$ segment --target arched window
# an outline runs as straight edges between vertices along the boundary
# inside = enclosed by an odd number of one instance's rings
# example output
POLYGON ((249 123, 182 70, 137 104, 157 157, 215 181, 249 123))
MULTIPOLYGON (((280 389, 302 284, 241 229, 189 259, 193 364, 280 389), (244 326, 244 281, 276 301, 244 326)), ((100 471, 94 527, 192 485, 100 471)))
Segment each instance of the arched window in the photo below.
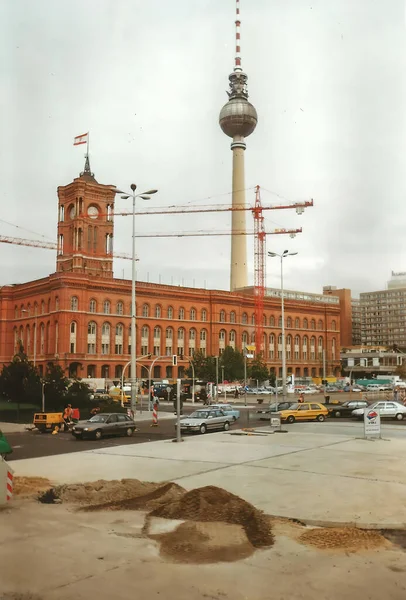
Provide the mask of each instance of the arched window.
POLYGON ((278 322, 278 326, 281 327, 282 327, 282 316, 280 316, 278 322))
POLYGON ((148 338, 149 336, 149 327, 146 325, 145 324, 142 328, 141 333, 141 337, 144 338, 148 338))
POLYGON ((203 328, 200 332, 200 340, 202 341, 206 341, 207 337, 207 331, 204 329, 203 328))
POLYGON ((97 326, 95 322, 92 321, 88 323, 87 348, 87 353, 90 354, 96 354, 97 332, 97 326))
POLYGON ((76 353, 76 346, 77 330, 77 326, 76 322, 72 321, 70 325, 70 353, 72 354, 76 353))
POLYGON ((124 329, 122 324, 120 323, 116 325, 116 336, 123 336, 123 329, 124 329))
POLYGON ((185 336, 185 332, 184 327, 183 329, 182 327, 178 329, 178 340, 184 340, 185 336))
POLYGON ((316 329, 316 323, 314 319, 312 319, 311 322, 311 329, 314 330, 316 329))
POLYGON ((313 335, 310 340, 310 358, 311 360, 315 360, 316 356, 316 352, 315 348, 316 344, 316 339, 313 335))
POLYGON ((332 340, 332 359, 335 360, 336 350, 336 340, 334 337, 332 340))
POLYGON ((273 333, 272 332, 269 336, 269 357, 270 359, 274 359, 275 355, 275 347, 274 349, 275 343, 275 337, 273 333))
POLYGON ((42 300, 41 305, 41 314, 45 314, 45 302, 46 301, 42 300))
POLYGON ((206 322, 207 320, 207 313, 206 309, 202 309, 201 314, 201 321, 206 322))
POLYGON ((267 324, 267 318, 265 314, 263 314, 263 326, 266 326, 267 324))
POLYGON ((190 313, 190 320, 196 320, 196 310, 195 308, 191 308, 190 313))
POLYGON ((286 358, 289 360, 291 360, 292 339, 292 338, 291 334, 290 336, 289 334, 286 339, 286 358))
POLYGON ((196 330, 193 328, 191 328, 189 332, 189 340, 195 340, 196 338, 196 330))
POLYGON ((18 318, 18 307, 16 304, 14 311, 14 317, 17 318, 18 318))
POLYGON ((90 301, 89 310, 90 313, 96 313, 97 304, 95 299, 91 299, 90 301))
POLYGON ((323 330, 323 322, 320 318, 318 321, 318 330, 323 330))
POLYGON ((247 324, 248 322, 248 317, 247 313, 244 312, 242 315, 242 324, 247 324))
POLYGON ((319 336, 318 341, 318 358, 322 358, 323 356, 323 337, 319 336))
POLYGON ((221 331, 220 329, 219 336, 219 340, 223 342, 225 341, 226 337, 226 332, 223 328, 221 331))
POLYGON ((270 317, 270 326, 273 327, 275 326, 275 318, 272 314, 270 317))
POLYGON ((31 352, 31 334, 30 327, 31 326, 27 325, 26 330, 26 352, 28 356, 31 352))
POLYGON ((306 318, 304 318, 303 323, 303 327, 304 329, 308 329, 308 319, 306 318))
POLYGON ((301 319, 297 318, 295 320, 295 328, 298 329, 300 328, 300 320, 301 319))
POLYGON ((173 329, 170 327, 166 329, 166 339, 173 339, 173 329))
POLYGON ((123 340, 124 328, 123 324, 120 323, 116 325, 115 334, 115 355, 119 355, 123 354, 123 340))
POLYGON ((149 317, 149 305, 145 303, 142 307, 142 317, 146 318, 149 317))
POLYGON ((161 318, 161 312, 162 314, 161 306, 157 304, 155 307, 155 318, 161 318))
POLYGON ((180 320, 184 320, 185 316, 185 309, 182 307, 180 307, 178 313, 178 319, 180 320))
POLYGON ((51 300, 49 297, 47 304, 47 312, 50 313, 51 311, 51 300))
POLYGON ((222 309, 219 314, 219 321, 223 323, 226 321, 226 313, 224 309, 222 309))
POLYGON ((59 298, 57 295, 55 298, 55 311, 59 311, 59 298))
POLYGON ((167 310, 167 315, 168 319, 173 319, 173 307, 169 306, 167 310))
POLYGON ((251 316, 251 324, 254 325, 255 325, 255 316, 254 312, 251 316))
POLYGON ((109 300, 105 300, 103 304, 103 310, 104 314, 110 314, 110 302, 109 300))
POLYGON ((124 305, 122 301, 118 301, 116 307, 116 313, 119 315, 123 315, 124 313, 124 305))
POLYGON ((242 334, 242 344, 244 348, 248 343, 248 332, 244 331, 242 334))
POLYGON ((278 351, 277 355, 280 360, 282 357, 282 334, 279 334, 278 337, 278 351))
POLYGON ((290 328, 292 327, 292 321, 291 317, 288 317, 287 320, 287 327, 290 328))
POLYGON ((230 323, 236 323, 236 315, 235 311, 231 311, 230 314, 230 323))
POLYGON ((299 360, 300 356, 300 336, 296 335, 294 341, 294 356, 295 360, 299 360))
POLYGON ((110 336, 110 324, 106 322, 102 324, 102 336, 110 336))
POLYGON ((76 296, 72 296, 71 299, 71 311, 77 311, 78 309, 78 298, 76 296))
POLYGON ((255 332, 252 332, 251 335, 251 343, 254 344, 255 344, 255 332))
POLYGON ((159 339, 161 336, 161 328, 159 326, 155 326, 154 329, 154 337, 155 339, 159 339))
POLYGON ((229 333, 229 341, 231 346, 234 347, 236 339, 236 332, 235 330, 231 330, 229 333))
POLYGON ((332 330, 335 331, 336 331, 336 321, 334 320, 332 320, 332 330))

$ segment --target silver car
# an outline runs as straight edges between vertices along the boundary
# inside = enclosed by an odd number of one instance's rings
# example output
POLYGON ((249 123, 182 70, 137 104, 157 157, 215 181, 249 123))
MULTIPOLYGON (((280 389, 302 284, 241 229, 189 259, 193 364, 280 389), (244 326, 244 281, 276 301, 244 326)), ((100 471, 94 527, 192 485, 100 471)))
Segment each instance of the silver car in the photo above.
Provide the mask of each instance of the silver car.
MULTIPOLYGON (((400 420, 406 418, 406 407, 399 402, 389 401, 381 401, 369 406, 369 409, 374 409, 380 413, 381 418, 390 418, 400 420)), ((360 419, 364 419, 364 408, 359 408, 352 411, 352 416, 360 419)))
POLYGON ((182 432, 193 431, 197 432, 198 431, 203 434, 210 430, 221 430, 228 431, 232 417, 225 414, 222 410, 216 409, 200 409, 191 414, 191 415, 181 419, 180 426, 182 432))

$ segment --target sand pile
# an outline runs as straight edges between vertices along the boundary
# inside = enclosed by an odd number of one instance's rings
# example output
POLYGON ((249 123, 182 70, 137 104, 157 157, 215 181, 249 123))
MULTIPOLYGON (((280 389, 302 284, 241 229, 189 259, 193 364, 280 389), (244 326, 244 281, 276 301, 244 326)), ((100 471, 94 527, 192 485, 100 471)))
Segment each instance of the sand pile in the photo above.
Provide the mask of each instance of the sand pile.
POLYGON ((213 486, 207 486, 189 491, 180 496, 176 501, 164 505, 152 511, 149 515, 165 518, 204 522, 220 522, 239 525, 243 527, 249 541, 255 548, 271 546, 274 540, 271 530, 271 524, 269 518, 252 505, 241 498, 221 488, 213 486))
POLYGON ((230 562, 242 559, 252 555, 255 549, 248 539, 244 529, 241 525, 205 522, 190 522, 179 525, 174 532, 157 535, 151 537, 160 541, 160 555, 176 562, 199 564, 220 562, 230 562))
POLYGON ((349 527, 347 528, 317 528, 308 530, 298 537, 298 541, 304 544, 313 546, 319 549, 326 550, 333 550, 340 549, 352 551, 365 550, 371 550, 386 545, 386 540, 378 531, 370 530, 363 530, 349 527))
POLYGON ((91 483, 62 485, 49 489, 38 497, 42 503, 67 502, 82 505, 84 510, 138 510, 145 509, 149 510, 159 507, 162 503, 171 502, 184 493, 184 489, 173 483, 162 484, 158 483, 144 482, 134 479, 125 479, 112 481, 100 480, 91 483))
POLYGON ((40 477, 31 477, 15 476, 13 482, 13 495, 18 496, 29 496, 36 495, 42 491, 49 489, 51 483, 48 479, 40 477))

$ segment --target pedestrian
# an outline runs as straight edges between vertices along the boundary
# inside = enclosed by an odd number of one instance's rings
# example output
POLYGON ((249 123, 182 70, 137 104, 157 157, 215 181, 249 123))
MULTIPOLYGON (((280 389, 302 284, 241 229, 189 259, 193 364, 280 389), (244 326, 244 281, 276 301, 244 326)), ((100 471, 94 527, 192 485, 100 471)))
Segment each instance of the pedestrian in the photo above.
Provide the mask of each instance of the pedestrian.
POLYGON ((236 386, 234 394, 234 398, 237 399, 239 398, 239 392, 237 387, 236 386))
POLYGON ((100 406, 97 406, 91 409, 93 410, 90 411, 90 415, 93 416, 98 415, 96 414, 100 413, 100 406))
POLYGON ((299 403, 304 403, 304 395, 302 392, 299 396, 299 403))
POLYGON ((63 425, 63 430, 68 429, 72 421, 72 409, 71 404, 69 404, 64 408, 63 415, 63 420, 62 427, 63 425))
POLYGON ((393 395, 393 399, 396 403, 398 401, 398 397, 399 393, 398 388, 395 388, 394 391, 393 395))

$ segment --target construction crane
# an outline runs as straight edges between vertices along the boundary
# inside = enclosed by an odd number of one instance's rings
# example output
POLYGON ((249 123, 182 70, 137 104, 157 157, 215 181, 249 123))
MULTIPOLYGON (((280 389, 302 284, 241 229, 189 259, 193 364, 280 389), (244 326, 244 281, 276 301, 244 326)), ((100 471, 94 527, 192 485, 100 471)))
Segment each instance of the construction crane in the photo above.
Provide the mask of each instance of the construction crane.
MULTIPOLYGON (((254 244, 254 292, 255 314, 255 340, 256 356, 259 357, 265 350, 263 342, 264 314, 264 301, 266 286, 266 238, 267 232, 265 231, 263 210, 270 209, 278 209, 295 208, 298 215, 303 214, 305 208, 313 206, 313 199, 309 202, 295 203, 288 205, 284 205, 269 207, 263 207, 261 202, 260 187, 258 184, 255 190, 255 203, 252 212, 254 219, 254 233, 255 237, 254 244)), ((295 234, 292 230, 278 229, 272 233, 289 233, 293 238, 295 234)), ((302 231, 301 227, 298 232, 302 231)))

